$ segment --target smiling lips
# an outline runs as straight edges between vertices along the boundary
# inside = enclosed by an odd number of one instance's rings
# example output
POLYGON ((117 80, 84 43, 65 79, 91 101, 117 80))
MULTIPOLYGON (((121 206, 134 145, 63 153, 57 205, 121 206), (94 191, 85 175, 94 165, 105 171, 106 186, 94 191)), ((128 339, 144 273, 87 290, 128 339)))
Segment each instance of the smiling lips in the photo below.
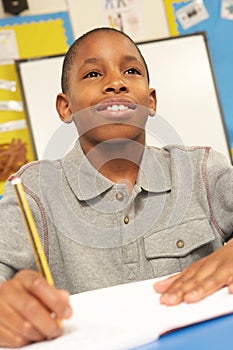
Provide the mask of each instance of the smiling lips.
POLYGON ((120 113, 119 112, 131 111, 136 109, 136 104, 128 102, 124 102, 120 101, 122 102, 106 102, 101 104, 97 106, 96 110, 99 111, 104 111, 116 113, 116 112, 120 113))

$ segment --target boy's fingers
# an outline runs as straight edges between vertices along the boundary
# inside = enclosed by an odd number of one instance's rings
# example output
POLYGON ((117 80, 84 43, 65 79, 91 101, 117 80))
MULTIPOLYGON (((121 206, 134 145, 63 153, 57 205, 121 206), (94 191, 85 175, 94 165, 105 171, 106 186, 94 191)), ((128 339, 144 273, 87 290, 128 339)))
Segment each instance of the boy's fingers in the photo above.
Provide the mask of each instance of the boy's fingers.
POLYGON ((162 293, 166 291, 169 286, 170 286, 179 278, 180 274, 177 274, 177 275, 169 277, 160 281, 154 283, 153 287, 156 292, 158 293, 162 293))
POLYGON ((156 292, 161 293, 161 303, 168 305, 174 305, 183 301, 190 302, 195 302, 211 294, 224 286, 228 286, 229 292, 233 294, 233 264, 232 260, 233 252, 233 239, 224 246, 208 256, 207 256, 192 264, 185 270, 174 276, 165 280, 154 284, 154 288, 156 292))
MULTIPOLYGON (((10 330, 13 324, 15 332, 19 334, 26 339, 35 341, 47 338, 53 338, 59 336, 61 333, 61 329, 58 324, 56 319, 51 317, 51 312, 40 300, 30 293, 16 280, 13 279, 4 283, 0 287, 0 293, 2 310, 9 315, 11 319, 4 317, 10 330)), ((3 317, 1 314, 1 322, 3 325, 3 317)))
POLYGON ((33 271, 20 271, 15 277, 20 280, 23 285, 29 292, 37 297, 51 312, 55 313, 58 318, 67 318, 71 317, 72 313, 71 307, 69 303, 69 293, 65 291, 56 289, 54 286, 50 286, 44 278, 40 276, 37 272, 33 271), (25 273, 28 276, 25 279, 25 273))
POLYGON ((29 343, 29 341, 28 341, 21 336, 21 335, 13 333, 12 331, 5 327, 1 325, 0 326, 0 347, 17 347, 15 348, 21 347, 29 343))
POLYGON ((233 294, 233 283, 232 283, 228 285, 228 290, 230 294, 233 294))
POLYGON ((0 327, 2 330, 2 332, 8 334, 8 332, 3 332, 4 329, 9 331, 9 333, 14 335, 16 337, 20 337, 21 334, 23 338, 24 339, 30 341, 39 341, 43 339, 43 336, 26 320, 6 303, 1 301, 0 304, 0 314, 5 317, 0 318, 0 327))
POLYGON ((7 300, 11 307, 25 319, 29 325, 29 330, 32 331, 35 329, 41 334, 43 335, 43 338, 55 338, 61 334, 61 330, 56 320, 57 319, 52 318, 50 310, 49 310, 35 298, 28 295, 21 294, 20 300, 16 304, 12 303, 12 299, 10 298, 7 300))
POLYGON ((232 285, 233 277, 231 271, 230 269, 229 271, 228 266, 223 265, 217 269, 214 273, 210 273, 206 278, 201 280, 195 285, 184 293, 184 301, 189 302, 194 302, 198 301, 211 294, 215 292, 221 288, 227 285, 229 289, 233 284, 232 285))
POLYGON ((47 281, 38 273, 34 271, 28 271, 24 270, 16 274, 14 278, 5 282, 0 285, 0 326, 2 334, 7 333, 0 340, 0 346, 3 346, 2 340, 11 338, 12 342, 8 344, 20 343, 24 344, 45 339, 49 339, 54 338, 60 335, 62 331, 59 319, 71 317, 72 311, 69 302, 69 294, 63 290, 58 290, 53 286, 48 285, 47 281), (5 328, 9 332, 4 332, 5 328))
POLYGON ((219 266, 220 265, 211 264, 207 263, 196 263, 194 267, 192 266, 181 274, 179 278, 175 279, 168 287, 161 292, 160 303, 168 305, 175 305, 183 301, 189 302, 189 303, 198 301, 220 289, 221 288, 226 285, 229 285, 230 291, 231 289, 233 293, 233 285, 232 281, 233 277, 231 271, 224 264, 219 266))

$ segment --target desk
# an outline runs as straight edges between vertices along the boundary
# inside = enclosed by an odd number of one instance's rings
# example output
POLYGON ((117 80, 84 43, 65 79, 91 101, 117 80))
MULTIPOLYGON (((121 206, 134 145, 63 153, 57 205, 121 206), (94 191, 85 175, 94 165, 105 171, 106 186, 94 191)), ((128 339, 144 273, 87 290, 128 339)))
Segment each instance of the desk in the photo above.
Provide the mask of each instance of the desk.
POLYGON ((208 349, 213 350, 231 349, 233 346, 233 315, 231 314, 215 319, 184 328, 165 335, 155 342, 141 347, 136 350, 204 350, 208 349))

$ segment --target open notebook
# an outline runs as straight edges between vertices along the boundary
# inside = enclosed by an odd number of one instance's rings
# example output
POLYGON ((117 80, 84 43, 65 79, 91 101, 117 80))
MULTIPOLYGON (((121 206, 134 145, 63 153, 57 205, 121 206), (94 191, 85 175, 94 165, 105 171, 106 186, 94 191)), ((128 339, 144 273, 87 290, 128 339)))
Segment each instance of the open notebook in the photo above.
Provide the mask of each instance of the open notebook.
POLYGON ((74 310, 74 314, 71 320, 63 322, 64 334, 55 340, 32 344, 23 348, 30 350, 78 350, 122 350, 131 349, 136 347, 156 340, 162 334, 175 329, 233 312, 233 295, 228 294, 227 288, 225 288, 197 303, 191 304, 182 303, 180 305, 169 307, 159 304, 159 294, 156 294, 153 289, 153 282, 159 279, 154 279, 86 292, 71 296, 71 303, 74 310))

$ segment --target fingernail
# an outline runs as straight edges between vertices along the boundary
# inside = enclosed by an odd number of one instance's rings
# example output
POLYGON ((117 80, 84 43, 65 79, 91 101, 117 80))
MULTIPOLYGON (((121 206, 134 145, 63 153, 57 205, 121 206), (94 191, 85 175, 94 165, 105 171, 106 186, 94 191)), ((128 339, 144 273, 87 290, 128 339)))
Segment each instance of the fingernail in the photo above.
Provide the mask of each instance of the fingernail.
POLYGON ((72 311, 71 307, 67 307, 64 311, 63 314, 63 318, 70 318, 72 315, 72 311))
POLYGON ((177 295, 173 293, 169 294, 170 293, 164 293, 161 297, 161 302, 165 304, 176 304, 178 301, 178 297, 177 295))

